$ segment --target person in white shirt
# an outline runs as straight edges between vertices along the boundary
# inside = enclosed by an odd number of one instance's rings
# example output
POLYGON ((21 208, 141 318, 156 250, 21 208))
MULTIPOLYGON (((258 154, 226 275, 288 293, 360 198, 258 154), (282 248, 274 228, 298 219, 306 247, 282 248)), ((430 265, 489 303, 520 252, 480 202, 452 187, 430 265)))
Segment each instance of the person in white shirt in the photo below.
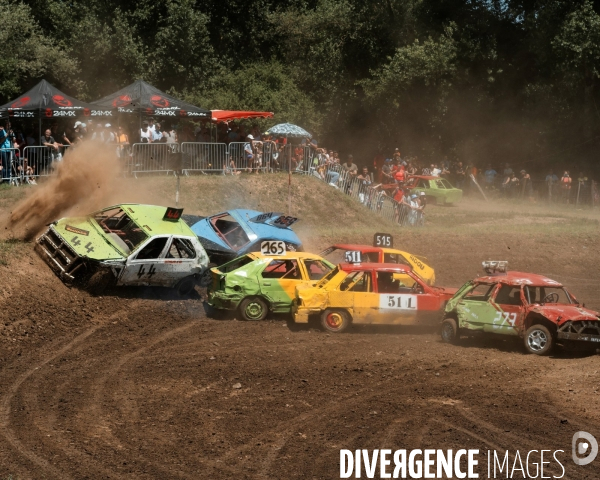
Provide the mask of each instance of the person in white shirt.
POLYGON ((147 121, 142 122, 142 127, 140 133, 140 139, 141 143, 151 143, 152 141, 152 133, 149 128, 149 125, 147 121))

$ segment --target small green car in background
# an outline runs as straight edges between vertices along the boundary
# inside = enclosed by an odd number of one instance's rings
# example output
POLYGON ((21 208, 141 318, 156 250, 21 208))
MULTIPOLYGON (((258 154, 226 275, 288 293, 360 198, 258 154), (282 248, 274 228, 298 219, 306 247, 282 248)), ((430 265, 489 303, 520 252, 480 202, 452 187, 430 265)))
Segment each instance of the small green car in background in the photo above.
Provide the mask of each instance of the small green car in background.
POLYGON ((407 182, 407 186, 413 194, 418 194, 424 192, 429 204, 447 205, 459 202, 462 198, 463 193, 461 189, 454 188, 447 179, 433 176, 411 176, 407 182))

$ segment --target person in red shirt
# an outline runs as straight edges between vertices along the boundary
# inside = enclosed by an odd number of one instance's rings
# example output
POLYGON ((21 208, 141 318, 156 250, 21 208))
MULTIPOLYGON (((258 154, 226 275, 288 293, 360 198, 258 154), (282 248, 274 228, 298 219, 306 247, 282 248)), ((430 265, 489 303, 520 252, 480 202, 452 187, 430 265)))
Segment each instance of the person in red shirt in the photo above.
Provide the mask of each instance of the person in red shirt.
POLYGON ((394 179, 395 179, 397 183, 404 183, 406 179, 406 176, 405 169, 404 165, 400 165, 398 171, 397 169, 394 173, 394 179))

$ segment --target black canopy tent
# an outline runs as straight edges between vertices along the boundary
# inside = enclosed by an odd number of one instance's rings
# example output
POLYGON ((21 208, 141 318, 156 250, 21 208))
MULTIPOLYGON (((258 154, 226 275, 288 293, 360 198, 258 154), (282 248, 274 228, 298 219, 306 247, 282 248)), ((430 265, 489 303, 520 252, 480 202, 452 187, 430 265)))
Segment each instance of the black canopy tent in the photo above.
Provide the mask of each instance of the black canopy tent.
POLYGON ((142 80, 136 80, 135 82, 127 86, 122 89, 92 103, 102 109, 114 109, 119 113, 127 113, 151 116, 168 117, 179 117, 188 118, 211 119, 211 111, 195 106, 171 96, 163 92, 142 80))
POLYGON ((0 106, 0 116, 4 117, 24 119, 33 119, 38 117, 39 121, 39 135, 41 138, 41 126, 43 118, 49 119, 68 118, 74 119, 79 116, 91 117, 98 116, 112 116, 113 112, 112 109, 99 109, 97 105, 90 104, 79 100, 64 93, 45 80, 41 80, 36 86, 12 101, 4 105, 0 106))

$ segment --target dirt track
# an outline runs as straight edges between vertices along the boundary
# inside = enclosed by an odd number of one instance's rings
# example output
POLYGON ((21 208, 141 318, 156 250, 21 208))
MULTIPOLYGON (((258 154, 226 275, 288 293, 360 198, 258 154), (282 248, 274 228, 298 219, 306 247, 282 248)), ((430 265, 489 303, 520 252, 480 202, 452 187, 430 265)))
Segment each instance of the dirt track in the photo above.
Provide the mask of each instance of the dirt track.
MULTIPOLYGON (((328 335, 317 330, 289 331, 284 318, 252 323, 206 319, 199 299, 169 300, 161 291, 123 291, 121 296, 94 297, 62 285, 32 252, 24 267, 11 278, 2 311, 0 334, 3 367, 0 374, 0 477, 76 479, 87 478, 253 478, 339 478, 339 450, 343 448, 468 448, 514 450, 562 449, 567 478, 599 478, 600 462, 578 468, 569 460, 572 434, 581 429, 600 437, 599 382, 599 356, 578 357, 564 352, 550 359, 524 355, 518 343, 497 340, 473 340, 460 347, 442 345, 434 333, 402 329, 360 330, 341 335, 328 335)), ((550 471, 560 477, 561 471, 554 462, 550 471)))

